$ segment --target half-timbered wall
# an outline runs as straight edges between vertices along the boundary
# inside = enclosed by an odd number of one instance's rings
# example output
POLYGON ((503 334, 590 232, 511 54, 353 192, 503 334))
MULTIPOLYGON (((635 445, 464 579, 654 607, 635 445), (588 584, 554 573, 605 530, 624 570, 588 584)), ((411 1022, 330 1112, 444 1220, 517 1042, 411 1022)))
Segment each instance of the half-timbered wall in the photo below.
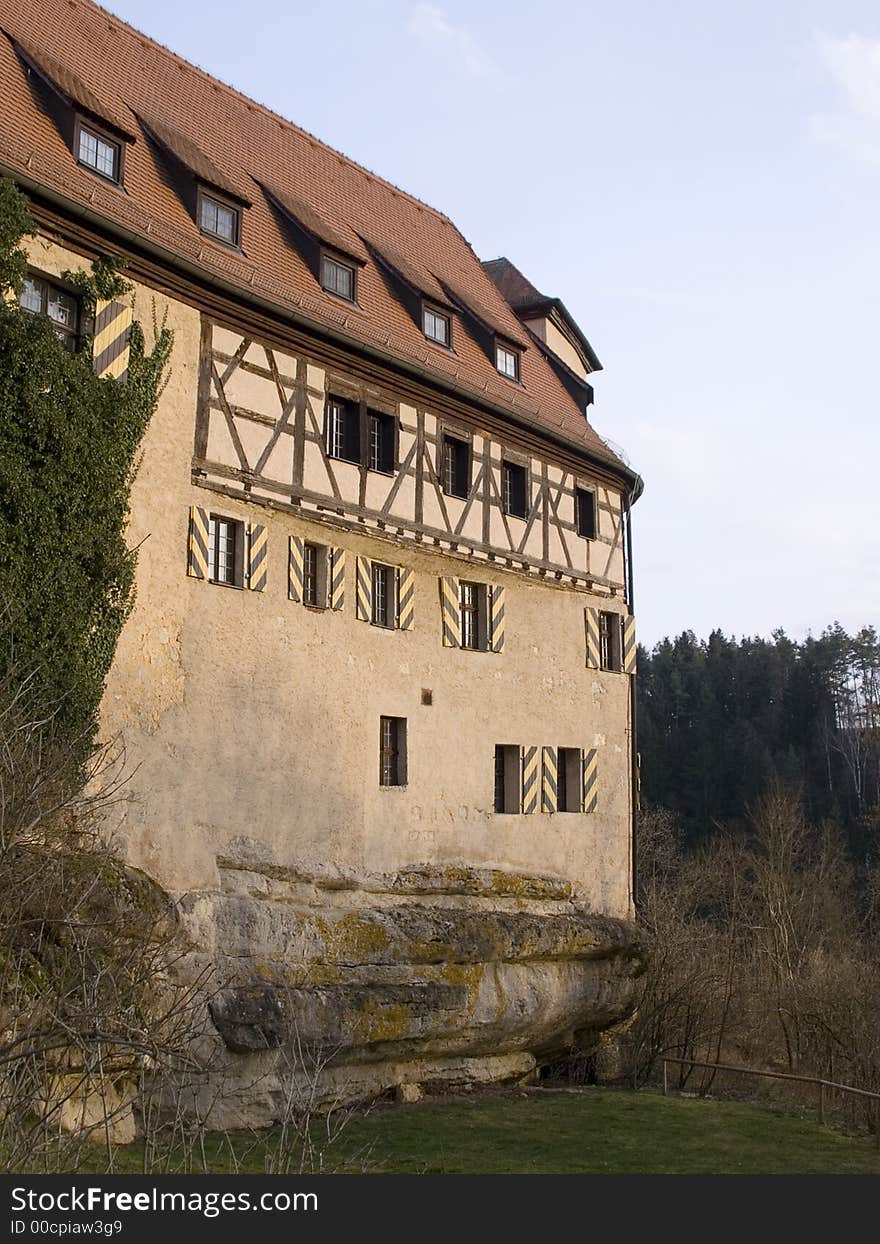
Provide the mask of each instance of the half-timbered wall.
POLYGON ((202 368, 194 463, 197 481, 240 495, 351 525, 366 526, 393 540, 431 542, 457 555, 493 561, 514 570, 611 595, 624 594, 623 529, 620 492, 595 479, 526 452, 513 436, 501 441, 475 423, 443 417, 429 407, 407 404, 389 390, 357 382, 350 376, 206 321, 201 332, 202 368), (389 475, 328 456, 325 444, 325 401, 330 394, 393 417, 396 422, 396 467, 389 475), (442 488, 441 448, 444 432, 467 441, 471 449, 471 485, 467 499, 447 495, 442 488), (523 519, 505 513, 502 501, 502 464, 505 460, 527 468, 527 515, 523 519), (580 537, 576 527, 575 496, 577 487, 589 489, 596 495, 597 529, 595 540, 580 537))

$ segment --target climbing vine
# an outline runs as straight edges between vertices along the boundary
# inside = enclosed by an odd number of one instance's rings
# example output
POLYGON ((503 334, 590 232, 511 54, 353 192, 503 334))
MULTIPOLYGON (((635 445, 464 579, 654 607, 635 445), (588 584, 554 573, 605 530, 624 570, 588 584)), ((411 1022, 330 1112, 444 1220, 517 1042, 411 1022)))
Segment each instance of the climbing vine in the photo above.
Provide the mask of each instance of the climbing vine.
MULTIPOLYGON (((141 324, 131 325, 129 374, 124 382, 95 376, 88 336, 75 353, 64 348, 47 317, 28 313, 17 305, 28 267, 22 241, 35 230, 25 199, 10 181, 0 181, 0 580, 2 661, 7 670, 12 663, 40 685, 44 703, 51 704, 56 728, 85 756, 94 735, 99 704, 119 634, 133 604, 136 553, 125 541, 126 518, 139 447, 159 397, 173 342, 171 330, 153 321, 153 346, 148 352, 141 324)), ((64 279, 81 298, 86 323, 98 300, 121 296, 130 290, 113 259, 101 259, 86 273, 64 273, 64 279)))

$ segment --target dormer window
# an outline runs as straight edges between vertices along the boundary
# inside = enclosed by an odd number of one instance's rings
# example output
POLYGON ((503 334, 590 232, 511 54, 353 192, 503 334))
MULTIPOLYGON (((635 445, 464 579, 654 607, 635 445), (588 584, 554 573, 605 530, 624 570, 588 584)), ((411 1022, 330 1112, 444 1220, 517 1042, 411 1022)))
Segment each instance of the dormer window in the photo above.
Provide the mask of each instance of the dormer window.
POLYGON ((321 260, 321 285, 324 290, 351 302, 355 302, 355 269, 353 265, 345 263, 333 256, 323 253, 321 260))
POLYGON ((423 329, 425 337, 429 340, 448 348, 451 344, 451 317, 427 305, 423 305, 423 329))
POLYGON ((239 246, 241 213, 239 208, 230 202, 224 200, 200 187, 198 193, 198 203, 197 218, 199 227, 202 233, 235 248, 239 246))
POLYGON ((117 184, 122 184, 122 145, 90 123, 77 119, 75 138, 75 151, 78 163, 108 180, 117 184))
POLYGON ((519 381, 520 375, 520 355, 518 351, 507 345, 496 341, 496 368, 501 375, 513 381, 519 381))

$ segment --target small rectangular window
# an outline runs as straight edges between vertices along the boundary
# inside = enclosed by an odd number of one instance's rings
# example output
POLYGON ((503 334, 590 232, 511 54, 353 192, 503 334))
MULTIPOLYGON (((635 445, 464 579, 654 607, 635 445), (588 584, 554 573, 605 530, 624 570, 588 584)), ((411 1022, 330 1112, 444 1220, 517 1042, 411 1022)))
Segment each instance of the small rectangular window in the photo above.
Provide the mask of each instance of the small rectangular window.
POLYGON ((588 539, 594 539, 596 535, 596 497, 594 492, 586 489, 576 488, 576 518, 578 535, 588 539))
POLYGON ((509 515, 523 518, 527 516, 528 503, 527 498, 527 474, 524 466, 504 461, 502 465, 503 481, 503 497, 504 511, 509 515))
POLYGON ((393 567, 374 562, 371 565, 372 597, 372 606, 371 621, 374 625, 391 628, 396 627, 397 620, 396 583, 396 573, 393 567))
POLYGON ((244 523, 211 513, 209 522, 208 577, 211 582, 232 586, 242 586, 243 578, 244 523))
POLYGON ((379 784, 383 787, 405 786, 407 780, 406 719, 382 716, 380 722, 379 784))
POLYGON ((599 615, 600 650, 600 669, 616 672, 621 672, 621 616, 615 612, 601 611, 599 615))
POLYGON ((467 442, 445 434, 442 443, 442 486, 445 494, 466 499, 469 495, 471 470, 470 463, 470 446, 467 442))
POLYGON ((368 410, 369 429, 368 446, 368 469, 391 474, 394 470, 394 443, 395 421, 391 415, 368 410))
POLYGON ((357 403, 334 397, 327 397, 325 409, 325 443, 328 456, 353 463, 360 463, 360 413, 357 403))
POLYGON ((582 776, 582 754, 580 749, 560 747, 558 751, 557 800, 557 808, 559 812, 581 812, 583 799, 582 794, 583 781, 582 776))
POLYGON ((121 179, 121 151, 120 144, 80 123, 78 127, 78 135, 76 156, 79 163, 111 181, 118 183, 121 179))
POLYGON ((326 608, 328 595, 327 589, 329 552, 328 547, 311 543, 305 543, 303 551, 303 603, 308 606, 321 609, 326 608))
POLYGON ((494 809, 496 813, 517 813, 521 811, 520 748, 515 745, 495 745, 494 766, 495 778, 494 809))
POLYGON ((321 284, 323 289, 351 302, 355 301, 355 270, 353 266, 344 263, 330 255, 324 254, 321 261, 321 284))
POLYGON ((47 316, 57 336, 66 349, 73 351, 78 348, 80 327, 80 303, 77 297, 54 283, 34 275, 28 275, 25 279, 19 303, 22 308, 30 313, 47 316))
POLYGON ((200 230, 205 234, 233 246, 239 246, 240 210, 231 204, 222 201, 200 190, 198 201, 198 222, 200 230))
POLYGON ((487 602, 488 594, 486 585, 471 582, 461 581, 459 585, 460 612, 461 618, 461 645, 463 649, 480 650, 487 650, 487 602))
POLYGON ((500 374, 511 380, 518 381, 520 374, 520 357, 519 352, 507 346, 497 343, 496 348, 496 368, 500 374))
POLYGON ((428 306, 423 306, 423 329, 425 337, 430 340, 447 347, 451 344, 451 322, 450 317, 428 306))

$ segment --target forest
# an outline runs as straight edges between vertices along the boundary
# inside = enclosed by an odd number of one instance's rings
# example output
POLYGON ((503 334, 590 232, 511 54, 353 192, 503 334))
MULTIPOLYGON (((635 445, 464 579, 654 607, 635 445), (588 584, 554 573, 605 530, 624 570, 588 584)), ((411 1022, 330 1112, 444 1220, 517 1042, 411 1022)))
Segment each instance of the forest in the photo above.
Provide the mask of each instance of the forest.
MULTIPOLYGON (((655 1080, 663 1057, 720 1062, 819 1077, 880 1092, 880 856, 880 643, 873 626, 851 635, 836 623, 819 636, 796 643, 779 631, 769 639, 728 639, 718 630, 701 642, 690 631, 640 653, 638 697, 641 797, 637 836, 637 914, 651 945, 650 965, 641 983, 638 1013, 624 1040, 627 1073, 634 1084, 655 1080)), ((716 1093, 762 1093, 770 1082, 673 1065, 678 1085, 716 1093)), ((846 1122, 877 1130, 880 1120, 872 1102, 839 1094, 831 1105, 846 1122)))
POLYGON ((846 829, 852 850, 862 860, 874 851, 880 801, 880 637, 871 625, 851 635, 836 623, 817 637, 795 642, 779 630, 770 638, 728 638, 718 629, 702 642, 690 631, 657 644, 652 651, 638 650, 638 730, 643 804, 673 813, 688 844, 696 845, 722 826, 740 824, 774 781, 799 791, 807 823, 817 825, 831 818, 846 829))

